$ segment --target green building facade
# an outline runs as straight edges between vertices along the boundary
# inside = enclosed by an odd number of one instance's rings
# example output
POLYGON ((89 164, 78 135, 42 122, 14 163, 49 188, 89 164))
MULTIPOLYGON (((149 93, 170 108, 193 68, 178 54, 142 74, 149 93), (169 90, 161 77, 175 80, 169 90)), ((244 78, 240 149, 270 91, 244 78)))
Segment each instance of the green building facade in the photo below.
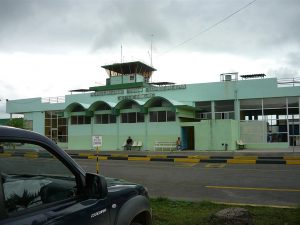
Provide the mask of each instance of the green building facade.
POLYGON ((264 74, 243 75, 239 80, 237 73, 220 74, 220 82, 178 85, 168 82, 151 83, 150 78, 155 69, 140 62, 131 62, 103 66, 107 71, 109 76, 105 86, 91 87, 87 89, 74 90, 67 96, 55 98, 36 98, 12 100, 8 100, 6 106, 7 113, 14 114, 23 114, 26 122, 26 128, 45 135, 54 140, 64 149, 75 150, 86 150, 93 149, 92 142, 92 136, 102 136, 103 145, 101 150, 123 150, 124 143, 128 136, 132 137, 134 141, 139 141, 142 145, 141 150, 154 150, 157 142, 175 142, 177 137, 181 137, 183 149, 194 150, 236 150, 238 139, 246 144, 246 148, 285 148, 291 145, 300 145, 299 126, 299 113, 300 87, 293 82, 283 85, 278 83, 277 78, 264 78, 264 74))

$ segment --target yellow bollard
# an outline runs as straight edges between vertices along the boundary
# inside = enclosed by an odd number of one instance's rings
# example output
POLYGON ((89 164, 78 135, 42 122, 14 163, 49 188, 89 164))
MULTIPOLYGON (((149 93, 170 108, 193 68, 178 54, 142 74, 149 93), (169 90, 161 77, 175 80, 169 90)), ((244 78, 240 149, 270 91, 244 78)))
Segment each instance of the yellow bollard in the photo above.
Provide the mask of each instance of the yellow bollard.
POLYGON ((99 148, 97 145, 96 150, 96 156, 97 154, 96 161, 97 161, 96 164, 96 173, 99 174, 99 156, 98 151, 99 153, 99 148))

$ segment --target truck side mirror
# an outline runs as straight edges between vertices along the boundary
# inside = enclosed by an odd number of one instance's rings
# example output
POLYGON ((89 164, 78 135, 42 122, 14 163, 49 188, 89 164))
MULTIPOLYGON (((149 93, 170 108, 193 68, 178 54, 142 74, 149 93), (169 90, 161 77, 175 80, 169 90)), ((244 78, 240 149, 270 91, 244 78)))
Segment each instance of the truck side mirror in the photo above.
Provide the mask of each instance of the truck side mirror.
POLYGON ((96 174, 90 173, 86 173, 86 179, 85 184, 86 182, 86 189, 85 187, 86 193, 86 195, 89 197, 102 199, 106 197, 108 193, 107 187, 107 183, 104 177, 96 174))

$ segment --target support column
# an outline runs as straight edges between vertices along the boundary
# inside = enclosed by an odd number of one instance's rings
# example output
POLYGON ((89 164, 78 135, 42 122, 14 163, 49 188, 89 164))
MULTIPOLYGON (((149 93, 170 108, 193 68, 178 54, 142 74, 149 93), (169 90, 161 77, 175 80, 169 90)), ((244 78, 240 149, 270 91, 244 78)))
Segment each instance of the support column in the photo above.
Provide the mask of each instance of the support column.
POLYGON ((211 116, 212 118, 210 119, 215 120, 215 101, 211 101, 211 116))
POLYGON ((121 116, 120 115, 122 114, 120 114, 116 116, 116 120, 117 130, 117 150, 122 150, 124 149, 120 149, 120 120, 121 116))
POLYGON ((145 138, 142 148, 145 150, 150 150, 150 147, 148 145, 148 134, 149 136, 148 131, 149 115, 147 112, 145 115, 144 113, 144 117, 145 131, 145 138))

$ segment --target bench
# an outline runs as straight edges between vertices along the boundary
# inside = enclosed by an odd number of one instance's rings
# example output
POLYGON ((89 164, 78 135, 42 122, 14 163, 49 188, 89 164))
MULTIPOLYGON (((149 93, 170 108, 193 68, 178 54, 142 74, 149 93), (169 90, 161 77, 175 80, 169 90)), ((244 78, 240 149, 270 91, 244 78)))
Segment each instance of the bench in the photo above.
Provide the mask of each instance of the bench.
POLYGON ((238 147, 238 149, 245 149, 245 142, 244 144, 242 140, 237 140, 236 143, 238 147))
MULTIPOLYGON (((142 141, 133 141, 133 143, 131 147, 131 151, 132 150, 136 149, 141 150, 142 145, 143 145, 142 141)), ((122 146, 123 148, 123 150, 128 150, 126 148, 127 144, 126 141, 125 141, 122 146)))
POLYGON ((138 148, 138 150, 141 150, 142 145, 142 141, 134 141, 132 147, 133 148, 138 148))
POLYGON ((160 149, 162 151, 165 149, 172 151, 170 150, 176 150, 176 143, 175 141, 171 142, 156 141, 154 147, 154 149, 155 151, 160 149))

